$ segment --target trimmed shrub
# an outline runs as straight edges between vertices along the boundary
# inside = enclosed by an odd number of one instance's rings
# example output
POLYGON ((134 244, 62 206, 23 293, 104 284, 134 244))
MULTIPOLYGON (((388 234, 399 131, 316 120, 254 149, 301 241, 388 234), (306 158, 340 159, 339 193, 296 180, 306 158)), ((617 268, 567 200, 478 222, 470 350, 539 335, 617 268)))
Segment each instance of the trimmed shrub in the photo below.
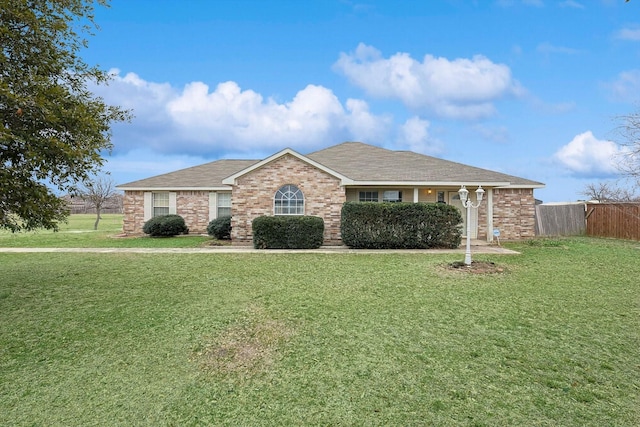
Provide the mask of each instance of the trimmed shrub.
POLYGON ((351 248, 370 249, 416 249, 439 248, 457 248, 461 242, 461 228, 462 218, 458 209, 451 205, 427 203, 400 203, 348 202, 343 205, 341 216, 341 234, 343 243, 351 248))
POLYGON ((143 227, 143 232, 153 237, 170 237, 182 234, 188 234, 189 229, 186 225, 184 220, 181 216, 173 214, 165 215, 157 216, 147 221, 143 227))
POLYGON ((254 219, 252 223, 254 248, 259 249, 315 249, 320 247, 323 242, 324 224, 323 218, 312 216, 262 216, 254 219))
POLYGON ((208 235, 220 240, 227 240, 231 239, 231 216, 222 216, 209 222, 207 229, 208 235))

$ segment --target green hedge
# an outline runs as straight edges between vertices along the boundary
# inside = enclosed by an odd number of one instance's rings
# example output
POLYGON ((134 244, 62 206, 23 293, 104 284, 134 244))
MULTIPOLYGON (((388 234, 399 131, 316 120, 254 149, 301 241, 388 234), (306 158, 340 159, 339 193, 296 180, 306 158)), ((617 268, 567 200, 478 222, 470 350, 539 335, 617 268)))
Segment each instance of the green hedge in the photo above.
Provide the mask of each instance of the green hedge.
POLYGON ((145 223, 143 227, 143 232, 153 237, 170 237, 182 234, 187 234, 189 230, 185 223, 184 219, 181 216, 173 214, 163 215, 152 218, 145 223))
POLYGON ((426 203, 400 203, 348 202, 343 205, 341 217, 341 234, 343 243, 351 248, 370 249, 416 249, 439 248, 457 248, 461 242, 461 228, 462 218, 458 209, 451 205, 426 203))
POLYGON ((313 216, 262 216, 254 219, 252 223, 253 235, 253 244, 255 249, 313 249, 318 248, 323 244, 324 222, 322 218, 313 216))
POLYGON ((209 222, 207 229, 208 235, 215 237, 216 239, 223 240, 231 239, 231 216, 222 216, 209 222))

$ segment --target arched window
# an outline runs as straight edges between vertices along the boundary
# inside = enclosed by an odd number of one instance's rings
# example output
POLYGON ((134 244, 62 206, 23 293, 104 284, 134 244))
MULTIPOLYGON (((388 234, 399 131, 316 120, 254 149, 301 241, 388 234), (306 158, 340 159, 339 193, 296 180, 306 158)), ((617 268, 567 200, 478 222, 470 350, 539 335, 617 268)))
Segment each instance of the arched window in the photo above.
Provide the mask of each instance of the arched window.
POLYGON ((274 211, 275 215, 304 215, 304 197, 299 188, 294 185, 285 185, 276 192, 274 199, 274 211))

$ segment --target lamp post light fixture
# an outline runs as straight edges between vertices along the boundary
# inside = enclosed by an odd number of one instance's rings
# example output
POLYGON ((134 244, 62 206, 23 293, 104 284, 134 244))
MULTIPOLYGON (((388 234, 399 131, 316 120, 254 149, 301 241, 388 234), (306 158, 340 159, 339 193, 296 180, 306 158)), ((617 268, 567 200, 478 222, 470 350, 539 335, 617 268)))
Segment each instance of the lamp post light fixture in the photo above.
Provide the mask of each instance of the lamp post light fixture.
POLYGON ((467 221, 466 222, 466 246, 465 259, 464 264, 468 266, 471 265, 471 209, 479 207, 483 198, 485 191, 480 185, 475 192, 476 194, 477 203, 474 205, 472 201, 469 198, 469 192, 463 184, 458 192, 463 206, 466 210, 467 221))

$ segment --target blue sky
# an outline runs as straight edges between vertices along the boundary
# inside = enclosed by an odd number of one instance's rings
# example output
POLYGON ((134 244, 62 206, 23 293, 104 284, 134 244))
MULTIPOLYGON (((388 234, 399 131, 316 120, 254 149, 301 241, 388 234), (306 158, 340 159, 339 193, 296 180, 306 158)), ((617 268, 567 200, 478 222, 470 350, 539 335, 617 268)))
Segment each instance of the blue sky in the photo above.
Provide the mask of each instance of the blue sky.
POLYGON ((536 197, 546 202, 578 200, 586 184, 616 179, 615 158, 625 150, 615 138, 616 117, 637 111, 640 92, 640 4, 618 0, 375 1, 324 0, 320 1, 216 0, 112 0, 111 7, 96 10, 97 32, 82 55, 85 60, 113 73, 111 85, 92 89, 107 101, 133 110, 133 122, 113 126, 113 149, 105 168, 119 184, 222 158, 260 159, 288 147, 304 154, 345 141, 359 141, 395 150, 409 150, 544 182, 547 188, 536 191, 536 197))

